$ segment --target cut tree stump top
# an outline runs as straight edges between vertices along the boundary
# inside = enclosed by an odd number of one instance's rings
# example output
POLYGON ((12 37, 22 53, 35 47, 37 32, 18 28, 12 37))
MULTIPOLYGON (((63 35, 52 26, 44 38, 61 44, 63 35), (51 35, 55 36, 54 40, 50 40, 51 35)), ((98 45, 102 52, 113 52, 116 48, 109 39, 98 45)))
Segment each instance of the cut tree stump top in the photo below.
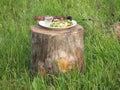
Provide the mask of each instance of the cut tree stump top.
POLYGON ((41 26, 37 24, 38 25, 34 25, 31 27, 31 31, 35 33, 39 33, 37 34, 41 33, 39 34, 44 34, 53 36, 61 34, 75 32, 81 30, 83 30, 83 27, 77 24, 77 25, 71 28, 58 30, 54 29, 50 29, 42 27, 41 26))

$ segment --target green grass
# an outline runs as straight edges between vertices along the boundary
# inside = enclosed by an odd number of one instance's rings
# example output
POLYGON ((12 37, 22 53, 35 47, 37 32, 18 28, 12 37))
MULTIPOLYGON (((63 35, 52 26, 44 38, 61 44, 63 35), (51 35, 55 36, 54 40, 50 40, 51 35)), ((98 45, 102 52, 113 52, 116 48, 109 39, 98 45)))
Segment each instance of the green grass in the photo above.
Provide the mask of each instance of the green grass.
POLYGON ((45 0, 7 0, 0 0, 0 90, 120 90, 120 46, 114 33, 109 34, 107 33, 110 29, 111 25, 119 20, 120 20, 120 0, 45 0), (71 73, 61 74, 57 76, 51 75, 46 75, 46 77, 38 76, 31 80, 29 69, 30 57, 30 26, 38 23, 32 19, 36 15, 60 15, 65 16, 70 15, 81 25, 85 28, 84 51, 84 58, 86 66, 86 72, 82 76, 78 70, 72 71, 71 73), (87 20, 85 21, 82 20, 88 18, 92 18, 96 21, 93 22, 87 20), (53 81, 50 84, 50 78, 53 81))

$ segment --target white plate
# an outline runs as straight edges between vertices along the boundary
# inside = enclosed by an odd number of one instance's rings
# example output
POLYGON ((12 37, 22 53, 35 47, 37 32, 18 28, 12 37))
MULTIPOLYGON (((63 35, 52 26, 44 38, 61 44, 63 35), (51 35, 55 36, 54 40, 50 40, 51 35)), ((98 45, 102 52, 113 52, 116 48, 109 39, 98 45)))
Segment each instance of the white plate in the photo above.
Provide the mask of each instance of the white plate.
POLYGON ((52 29, 65 29, 73 27, 77 25, 77 22, 74 20, 72 20, 72 26, 62 27, 50 27, 48 26, 48 22, 46 21, 39 21, 39 25, 45 28, 52 29))

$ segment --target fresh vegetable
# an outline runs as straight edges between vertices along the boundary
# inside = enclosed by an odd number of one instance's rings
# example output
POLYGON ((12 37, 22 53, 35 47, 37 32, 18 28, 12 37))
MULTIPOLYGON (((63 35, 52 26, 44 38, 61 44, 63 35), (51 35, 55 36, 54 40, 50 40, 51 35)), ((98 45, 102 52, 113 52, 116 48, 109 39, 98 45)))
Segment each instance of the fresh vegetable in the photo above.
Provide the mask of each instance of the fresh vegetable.
POLYGON ((71 26, 72 25, 72 21, 68 20, 62 20, 64 21, 59 20, 57 21, 55 21, 51 22, 49 26, 52 27, 64 27, 71 26))

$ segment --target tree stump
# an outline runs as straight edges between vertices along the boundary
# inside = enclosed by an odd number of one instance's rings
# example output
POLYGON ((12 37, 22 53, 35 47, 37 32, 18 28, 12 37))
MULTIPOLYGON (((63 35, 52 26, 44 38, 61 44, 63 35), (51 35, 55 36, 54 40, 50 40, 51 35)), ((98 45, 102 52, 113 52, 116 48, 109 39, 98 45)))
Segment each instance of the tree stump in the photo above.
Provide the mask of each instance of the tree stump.
POLYGON ((115 34, 116 34, 119 42, 120 44, 120 22, 118 22, 113 25, 114 27, 115 34))
POLYGON ((72 69, 76 68, 80 69, 81 72, 84 72, 85 68, 84 61, 84 32, 83 28, 79 25, 77 25, 74 27, 68 29, 60 30, 53 30, 45 28, 44 28, 38 25, 35 25, 31 27, 31 66, 30 66, 32 71, 35 75, 39 73, 43 75, 44 75, 47 73, 51 73, 55 74, 61 72, 71 71, 72 69))

